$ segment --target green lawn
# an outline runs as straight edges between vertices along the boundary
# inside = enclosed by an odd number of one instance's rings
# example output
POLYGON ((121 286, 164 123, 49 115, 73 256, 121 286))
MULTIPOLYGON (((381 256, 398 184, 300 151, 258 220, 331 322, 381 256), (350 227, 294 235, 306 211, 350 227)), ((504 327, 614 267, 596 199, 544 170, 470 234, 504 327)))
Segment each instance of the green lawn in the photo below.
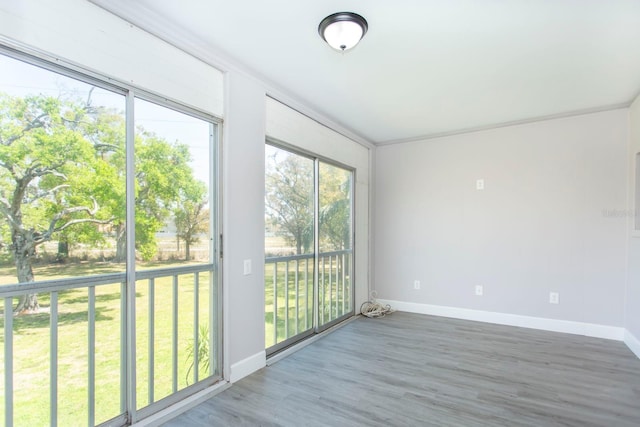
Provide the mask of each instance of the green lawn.
MULTIPOLYGON (((14 419, 16 425, 42 426, 49 425, 49 421, 50 303, 48 294, 39 294, 41 313, 15 317, 13 329, 14 397, 14 419)), ((62 426, 87 426, 88 374, 88 288, 59 292, 58 317, 58 424, 62 426)), ((120 414, 121 284, 96 286, 96 333, 95 352, 96 364, 95 391, 97 424, 120 414)), ((172 393, 172 366, 171 353, 172 333, 173 277, 155 279, 154 402, 172 393)), ((194 382, 193 377, 186 379, 190 364, 189 349, 193 341, 194 321, 194 274, 180 276, 178 284, 179 319, 178 324, 178 390, 194 382)), ((136 283, 136 346, 137 398, 138 408, 148 405, 149 371, 148 367, 149 319, 148 280, 136 283)), ((122 265, 86 262, 74 265, 50 265, 36 267, 36 277, 57 278, 122 271, 122 265)), ((199 280, 199 325, 209 325, 209 290, 210 274, 201 272, 199 280)), ((0 381, 4 384, 4 348, 0 355, 0 381)), ((9 278, 13 268, 0 268, 0 277, 9 278)), ((157 263, 146 267, 169 267, 173 265, 157 263)), ((4 402, 4 387, 0 387, 0 402, 4 402)), ((4 403, 0 407, 0 420, 4 420, 4 403)), ((0 339, 4 347, 4 333, 2 328, 0 339)), ((200 380, 209 373, 202 371, 200 380)), ((5 327, 0 317, 0 328, 5 327)))

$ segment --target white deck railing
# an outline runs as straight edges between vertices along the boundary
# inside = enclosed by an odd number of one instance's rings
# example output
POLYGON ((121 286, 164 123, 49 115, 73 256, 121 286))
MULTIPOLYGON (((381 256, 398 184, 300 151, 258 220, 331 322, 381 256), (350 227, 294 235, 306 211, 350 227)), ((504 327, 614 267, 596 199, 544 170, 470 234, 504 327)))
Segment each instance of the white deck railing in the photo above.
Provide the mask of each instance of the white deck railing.
POLYGON ((314 270, 314 264, 318 266, 317 312, 318 318, 317 326, 320 327, 337 319, 352 311, 352 249, 330 252, 320 253, 316 259, 313 254, 297 255, 265 258, 265 309, 267 316, 267 331, 271 336, 267 336, 267 347, 272 347, 314 327, 314 270))
MULTIPOLYGON (((25 294, 49 295, 49 390, 48 397, 39 396, 40 404, 49 406, 49 420, 29 420, 21 418, 20 423, 31 425, 49 424, 55 427, 59 422, 59 397, 68 385, 59 374, 61 347, 70 346, 72 342, 59 340, 60 320, 59 316, 60 294, 72 290, 85 289, 87 298, 86 317, 86 360, 77 363, 76 369, 86 370, 86 383, 83 388, 87 401, 73 402, 73 405, 86 406, 86 426, 107 422, 111 425, 125 425, 132 420, 132 413, 147 414, 149 406, 159 401, 176 401, 174 394, 204 379, 210 384, 219 373, 215 355, 218 351, 218 335, 215 329, 218 303, 213 266, 205 264, 155 270, 140 271, 136 273, 136 295, 133 311, 127 310, 126 273, 119 273, 0 286, 0 297, 4 302, 3 324, 4 360, 3 366, 4 388, 4 425, 14 426, 15 408, 22 403, 15 400, 15 375, 20 377, 19 385, 24 389, 28 377, 40 372, 14 372, 17 363, 14 344, 16 322, 23 320, 14 318, 13 309, 14 299, 25 294), (96 369, 106 369, 113 361, 96 360, 96 328, 102 320, 96 314, 96 290, 107 286, 119 287, 120 308, 119 313, 119 372, 112 372, 120 378, 119 404, 105 412, 105 408, 100 408, 100 418, 96 419, 96 391, 101 385, 96 383, 96 369), (171 370, 159 372, 156 368, 157 358, 156 323, 156 293, 167 291, 166 286, 171 286, 171 301, 161 302, 171 305, 171 347, 171 370), (200 331, 203 320, 207 318, 209 359, 207 372, 200 372, 199 348, 202 344, 200 331), (191 378, 179 377, 179 363, 185 361, 185 344, 195 350, 190 353, 191 367, 187 372, 191 378), (182 315, 186 310, 194 316, 188 321, 193 330, 185 337, 179 335, 179 323, 187 320, 182 315), (136 329, 140 332, 143 327, 147 340, 146 354, 135 344, 136 329), (172 387, 161 396, 156 395, 157 382, 170 382, 172 387), (135 319, 128 318, 127 313, 136 313, 135 304, 141 309, 143 303, 148 313, 135 319), (204 290, 200 279, 203 274, 208 278, 209 286, 204 290), (186 298, 185 285, 194 295, 186 298), (136 346, 138 350, 138 362, 133 363, 136 346), (135 367, 146 362, 146 371, 135 367), (146 383, 147 387, 137 390, 137 386, 146 383), (207 300, 202 302, 201 294, 206 294, 207 300)), ((26 325, 16 333, 30 333, 26 325)), ((74 425, 83 425, 83 420, 74 420, 74 425)), ((38 366, 38 370, 48 369, 46 366, 38 366)))

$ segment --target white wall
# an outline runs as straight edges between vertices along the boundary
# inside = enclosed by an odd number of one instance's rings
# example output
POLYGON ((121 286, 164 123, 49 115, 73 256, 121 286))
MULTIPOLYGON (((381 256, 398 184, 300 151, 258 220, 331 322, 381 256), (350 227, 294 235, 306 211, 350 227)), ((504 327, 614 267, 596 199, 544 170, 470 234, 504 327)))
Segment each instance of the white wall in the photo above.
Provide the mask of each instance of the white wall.
POLYGON ((625 217, 614 213, 626 210, 628 114, 627 109, 534 123, 411 143, 381 147, 376 151, 375 194, 375 287, 382 299, 620 327, 624 325, 627 229, 625 217), (560 305, 549 305, 549 291, 560 292, 560 305), (474 296, 474 285, 484 285, 484 297, 474 296), (485 190, 476 190, 476 179, 484 179, 485 190), (413 282, 421 280, 421 290, 413 290, 413 282))
MULTIPOLYGON (((632 230, 634 226, 633 215, 629 215, 629 247, 627 293, 626 298, 626 330, 633 336, 637 347, 636 352, 640 358, 640 237, 640 232, 632 230)), ((630 212, 639 217, 640 222, 640 212, 637 208, 638 204, 637 200, 640 196, 640 189, 635 185, 636 169, 640 164, 636 165, 636 154, 640 152, 640 95, 632 105, 629 112, 630 122, 629 171, 630 182, 629 189, 630 212)))
POLYGON ((145 89, 219 116, 223 115, 223 77, 220 71, 158 39, 84 0, 22 0, 18 1, 1 1, 0 6, 0 37, 20 44, 27 48, 34 48, 51 55, 53 59, 59 58, 87 69, 145 89))
POLYGON ((265 365, 264 290, 264 187, 265 164, 264 157, 265 131, 265 90, 256 80, 235 72, 229 72, 226 76, 224 140, 223 147, 223 222, 224 244, 223 274, 226 328, 225 341, 230 369, 230 378, 234 381, 265 365), (243 262, 248 258, 252 263, 252 274, 244 275, 243 262))

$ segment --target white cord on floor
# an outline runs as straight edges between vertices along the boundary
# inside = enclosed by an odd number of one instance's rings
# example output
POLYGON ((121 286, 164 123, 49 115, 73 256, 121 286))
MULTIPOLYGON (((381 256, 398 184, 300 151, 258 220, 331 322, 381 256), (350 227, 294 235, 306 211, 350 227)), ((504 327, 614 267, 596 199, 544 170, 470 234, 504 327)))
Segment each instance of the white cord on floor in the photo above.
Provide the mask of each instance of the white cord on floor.
POLYGON ((377 292, 373 290, 370 294, 370 300, 365 302, 361 305, 360 310, 361 314, 367 317, 372 318, 376 318, 383 317, 388 314, 392 313, 394 311, 389 304, 385 305, 376 302, 377 292))

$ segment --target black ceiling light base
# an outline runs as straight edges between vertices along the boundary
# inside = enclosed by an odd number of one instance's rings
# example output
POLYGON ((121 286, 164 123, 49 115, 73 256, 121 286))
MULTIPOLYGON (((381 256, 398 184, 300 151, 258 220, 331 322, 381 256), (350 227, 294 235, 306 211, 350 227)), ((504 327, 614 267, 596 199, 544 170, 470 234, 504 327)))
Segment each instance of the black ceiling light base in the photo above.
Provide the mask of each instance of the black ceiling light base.
POLYGON ((368 22, 361 16, 352 12, 339 12, 328 16, 321 21, 318 28, 319 35, 332 47, 337 50, 344 51, 355 47, 368 30, 368 22))

